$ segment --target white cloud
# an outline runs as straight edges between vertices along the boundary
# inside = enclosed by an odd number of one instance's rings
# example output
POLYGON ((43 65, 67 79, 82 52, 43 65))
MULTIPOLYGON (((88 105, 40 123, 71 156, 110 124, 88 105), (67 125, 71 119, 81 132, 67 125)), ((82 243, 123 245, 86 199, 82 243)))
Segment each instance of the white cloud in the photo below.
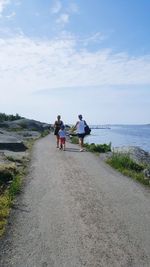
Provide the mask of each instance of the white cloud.
POLYGON ((10 5, 10 0, 0 0, 0 16, 1 16, 5 8, 9 3, 10 5))
POLYGON ((61 14, 56 21, 56 22, 62 26, 63 28, 69 21, 69 14, 63 13, 65 14, 61 14))
POLYGON ((11 19, 15 17, 16 15, 15 11, 14 13, 13 11, 12 13, 6 16, 6 18, 11 19))
POLYGON ((86 38, 85 38, 82 40, 81 41, 83 44, 84 45, 86 46, 92 43, 99 43, 103 41, 107 38, 107 36, 99 32, 96 32, 96 33, 86 38))
POLYGON ((53 15, 55 15, 55 20, 56 24, 60 26, 61 28, 65 27, 65 25, 69 23, 70 17, 71 15, 76 14, 79 12, 79 9, 76 3, 75 2, 71 2, 66 5, 64 3, 62 6, 62 2, 58 0, 55 0, 53 4, 53 5, 50 10, 53 15))
POLYGON ((67 39, 57 39, 49 41, 38 41, 30 39, 24 36, 20 37, 19 36, 14 38, 0 39, 0 56, 1 60, 0 71, 0 80, 6 90, 10 90, 9 85, 15 83, 14 90, 19 91, 26 86, 26 90, 33 91, 42 88, 50 88, 70 86, 95 86, 105 84, 109 85, 126 84, 150 84, 150 56, 137 57, 130 57, 126 54, 122 53, 117 54, 113 53, 109 50, 100 50, 97 52, 90 52, 86 50, 77 51, 76 46, 76 40, 72 38, 67 39))
POLYGON ((79 12, 79 8, 77 4, 74 2, 73 2, 69 4, 68 11, 71 13, 78 13, 79 12))
MULTIPOLYGON (((96 106, 90 108, 88 112, 92 112, 92 109, 98 111, 101 105, 104 108, 101 100, 107 99, 111 109, 111 100, 114 104, 112 110, 114 109, 116 103, 120 103, 121 99, 128 99, 130 88, 137 84, 143 86, 150 83, 150 55, 138 57, 131 57, 123 53, 114 53, 110 50, 100 50, 96 52, 91 52, 87 50, 81 50, 77 49, 77 40, 72 36, 68 38, 65 34, 63 38, 57 38, 50 41, 34 40, 22 35, 4 39, 0 39, 0 56, 1 60, 0 71, 0 88, 2 108, 6 112, 12 112, 15 107, 15 112, 22 112, 27 116, 33 111, 38 120, 42 108, 44 113, 50 106, 53 112, 63 111, 67 119, 67 111, 64 105, 67 107, 67 103, 73 99, 79 108, 84 108, 81 112, 87 113, 86 107, 87 105, 83 105, 84 94, 88 105, 93 102, 96 106), (128 91, 123 94, 116 91, 110 93, 110 87, 117 87, 121 85, 129 87, 128 91), (62 88, 69 88, 69 94, 62 88), (63 99, 62 104, 60 98, 61 94, 63 99), (49 97, 45 90, 48 89, 49 97), (89 93, 88 88, 91 88, 89 93), (82 94, 82 99, 79 98, 82 94), (38 93, 40 89, 40 96, 38 93), (57 111, 55 110, 57 105, 57 111), (95 92, 95 87, 97 88, 95 92)), ((75 106, 72 111, 77 108, 75 106)))
POLYGON ((52 14, 56 14, 59 13, 62 8, 62 5, 60 1, 59 0, 55 0, 52 7, 51 8, 51 12, 52 14))

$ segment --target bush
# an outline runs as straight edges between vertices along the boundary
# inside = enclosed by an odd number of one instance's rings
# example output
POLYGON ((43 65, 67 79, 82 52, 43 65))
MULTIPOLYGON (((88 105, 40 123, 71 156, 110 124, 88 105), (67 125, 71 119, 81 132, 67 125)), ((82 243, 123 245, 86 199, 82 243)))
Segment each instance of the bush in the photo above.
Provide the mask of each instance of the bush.
POLYGON ((91 143, 91 144, 86 143, 84 146, 86 147, 88 151, 93 152, 105 153, 111 151, 111 143, 107 144, 98 144, 96 145, 95 143, 91 143))
POLYGON ((80 143, 79 142, 79 140, 77 136, 72 136, 71 138, 70 136, 71 142, 71 143, 76 144, 80 143))
POLYGON ((123 174, 127 176, 131 177, 136 180, 146 185, 149 185, 149 180, 145 179, 144 172, 143 174, 144 166, 141 164, 139 164, 132 160, 128 154, 114 153, 113 153, 112 157, 108 159, 107 160, 106 162, 114 168, 121 172, 123 174))
POLYGON ((46 136, 51 132, 47 129, 45 130, 41 133, 41 137, 45 137, 46 136))
POLYGON ((142 172, 140 171, 144 170, 144 166, 133 161, 128 154, 114 153, 113 154, 113 155, 110 160, 111 165, 117 169, 124 169, 133 170, 137 172, 142 172))
POLYGON ((12 121, 17 120, 22 118, 20 115, 16 113, 16 115, 12 115, 11 113, 11 115, 7 115, 4 113, 0 113, 0 122, 7 121, 12 121))
POLYGON ((10 181, 13 180, 14 176, 17 172, 16 166, 15 163, 11 163, 13 164, 4 164, 0 165, 0 185, 6 184, 10 181))

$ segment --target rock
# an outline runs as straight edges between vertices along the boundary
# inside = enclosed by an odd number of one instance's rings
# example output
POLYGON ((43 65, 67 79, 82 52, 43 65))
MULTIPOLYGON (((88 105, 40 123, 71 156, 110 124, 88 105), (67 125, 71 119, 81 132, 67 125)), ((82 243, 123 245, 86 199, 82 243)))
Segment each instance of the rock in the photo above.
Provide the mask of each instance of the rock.
POLYGON ((34 120, 31 120, 29 119, 24 118, 22 119, 11 121, 6 121, 2 123, 0 123, 0 128, 7 128, 12 130, 19 129, 27 129, 33 131, 37 131, 41 132, 47 129, 50 129, 50 124, 45 123, 34 120))
POLYGON ((145 176, 145 178, 146 176, 149 181, 150 179, 150 169, 148 168, 147 168, 143 170, 143 172, 145 176))
POLYGON ((22 151, 26 151, 27 147, 24 145, 24 141, 31 138, 35 139, 40 137, 42 132, 48 129, 50 129, 50 124, 45 123, 37 121, 24 118, 21 119, 12 121, 7 121, 0 123, 0 129, 1 127, 0 134, 0 150, 7 150, 19 152, 22 151))
POLYGON ((0 143, 0 150, 9 150, 18 152, 27 150, 27 147, 25 146, 23 142, 19 142, 19 141, 17 142, 4 142, 0 143))
POLYGON ((1 131, 0 136, 0 150, 4 150, 19 151, 24 151, 28 148, 24 145, 22 138, 19 138, 17 134, 15 133, 12 134, 12 133, 5 131, 3 131, 3 134, 1 131))
POLYGON ((114 150, 112 151, 116 152, 128 154, 131 158, 133 160, 139 164, 143 164, 149 166, 150 166, 150 153, 149 153, 145 151, 139 147, 132 146, 129 146, 125 147, 118 147, 114 148, 114 150))

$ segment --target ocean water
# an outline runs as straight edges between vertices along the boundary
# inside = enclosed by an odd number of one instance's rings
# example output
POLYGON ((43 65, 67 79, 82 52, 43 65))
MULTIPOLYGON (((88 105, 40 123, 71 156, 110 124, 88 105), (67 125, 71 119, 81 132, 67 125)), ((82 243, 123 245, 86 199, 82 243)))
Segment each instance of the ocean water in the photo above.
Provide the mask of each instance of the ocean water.
POLYGON ((107 143, 107 144, 111 142, 112 146, 112 147, 131 146, 138 146, 148 152, 150 152, 150 126, 149 124, 147 125, 110 125, 110 129, 105 128, 99 129, 92 129, 91 134, 85 138, 85 142, 99 144, 107 143))

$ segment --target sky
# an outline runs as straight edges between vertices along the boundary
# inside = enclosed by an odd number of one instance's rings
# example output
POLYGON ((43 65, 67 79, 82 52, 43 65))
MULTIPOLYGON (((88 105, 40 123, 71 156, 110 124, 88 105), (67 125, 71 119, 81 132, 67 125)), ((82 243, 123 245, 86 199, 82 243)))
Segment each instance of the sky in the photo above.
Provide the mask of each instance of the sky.
POLYGON ((44 122, 53 123, 59 113, 65 123, 75 124, 78 118, 78 114, 82 114, 85 120, 90 124, 141 124, 150 123, 150 4, 150 0, 51 0, 0 0, 0 104, 0 112, 8 114, 18 114, 24 117, 44 122))

